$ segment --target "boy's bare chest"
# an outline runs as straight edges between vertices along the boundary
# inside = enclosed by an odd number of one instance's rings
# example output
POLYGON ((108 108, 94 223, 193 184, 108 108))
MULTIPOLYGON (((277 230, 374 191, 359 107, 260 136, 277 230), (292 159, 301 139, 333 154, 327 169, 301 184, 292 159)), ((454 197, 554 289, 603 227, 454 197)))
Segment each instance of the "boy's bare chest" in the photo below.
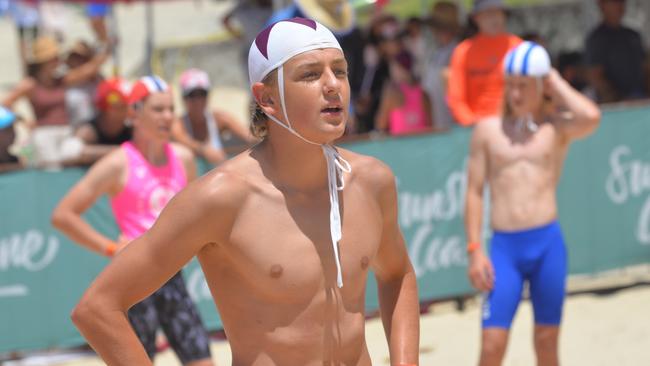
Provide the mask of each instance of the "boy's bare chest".
MULTIPOLYGON (((335 285, 336 281, 336 266, 330 230, 330 202, 326 191, 322 193, 308 196, 256 197, 247 204, 238 218, 231 234, 230 252, 237 257, 237 263, 246 265, 251 279, 267 288, 274 288, 278 291, 289 290, 298 290, 309 293, 318 289, 335 285)), ((339 243, 340 258, 345 286, 352 288, 365 283, 366 273, 378 249, 382 227, 382 219, 378 204, 368 195, 361 192, 354 192, 354 187, 346 187, 347 191, 340 195, 340 200, 343 238, 339 243)))
POLYGON ((488 161, 491 167, 497 170, 522 163, 533 166, 538 166, 546 169, 554 163, 558 155, 557 135, 551 126, 544 126, 538 131, 530 135, 521 137, 517 136, 510 136, 502 132, 493 135, 488 144, 488 161))

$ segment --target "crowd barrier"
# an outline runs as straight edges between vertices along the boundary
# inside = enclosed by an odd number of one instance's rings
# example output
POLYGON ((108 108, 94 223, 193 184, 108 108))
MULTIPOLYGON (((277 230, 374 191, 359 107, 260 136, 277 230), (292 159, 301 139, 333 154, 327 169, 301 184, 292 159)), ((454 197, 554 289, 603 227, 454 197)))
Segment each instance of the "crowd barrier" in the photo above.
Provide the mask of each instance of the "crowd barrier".
MULTIPOLYGON (((49 219, 51 211, 61 197, 84 173, 84 169, 74 168, 56 172, 29 170, 0 175, 0 352, 73 346, 84 343, 69 319, 71 309, 92 280, 107 263, 105 259, 72 243, 51 227, 49 219)), ((650 262, 650 106, 605 110, 601 126, 595 134, 573 145, 566 162, 558 193, 560 216, 568 245, 571 274, 590 274, 650 262)), ((399 219, 417 275, 421 300, 447 298, 472 293, 465 274, 467 262, 463 226, 463 201, 466 182, 465 172, 470 131, 458 128, 441 135, 425 135, 344 143, 346 148, 381 159, 392 168, 397 178, 399 197, 399 219)), ((198 265, 195 260, 184 269, 189 290, 200 309, 203 318, 210 329, 221 328, 221 323, 198 265)), ((92 226, 110 237, 117 238, 117 230, 106 199, 102 199, 84 215, 92 226)), ((370 278, 366 305, 369 311, 378 306, 375 284, 370 278)))

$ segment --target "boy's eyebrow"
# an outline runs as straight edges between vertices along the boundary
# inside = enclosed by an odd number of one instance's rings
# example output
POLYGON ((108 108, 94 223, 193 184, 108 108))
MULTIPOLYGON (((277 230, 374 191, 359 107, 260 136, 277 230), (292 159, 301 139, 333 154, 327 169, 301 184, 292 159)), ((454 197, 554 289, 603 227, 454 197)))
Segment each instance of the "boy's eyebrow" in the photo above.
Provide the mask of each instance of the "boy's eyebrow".
MULTIPOLYGON (((309 62, 297 65, 297 68, 308 68, 322 65, 324 63, 319 61, 314 61, 316 62, 309 62)), ((344 57, 343 59, 342 57, 336 59, 332 61, 332 64, 347 64, 347 62, 344 57)))

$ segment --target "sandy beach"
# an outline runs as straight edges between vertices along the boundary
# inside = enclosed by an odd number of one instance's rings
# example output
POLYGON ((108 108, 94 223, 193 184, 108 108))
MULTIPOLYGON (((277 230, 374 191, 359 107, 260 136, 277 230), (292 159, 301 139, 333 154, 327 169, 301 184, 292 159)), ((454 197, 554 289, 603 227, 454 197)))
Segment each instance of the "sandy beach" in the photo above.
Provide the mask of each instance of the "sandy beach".
MULTIPOLYGON (((616 291, 610 294, 582 294, 569 296, 566 304, 561 339, 561 361, 563 365, 616 366, 637 366, 650 364, 650 316, 647 311, 650 300, 650 286, 642 285, 616 291)), ((422 366, 441 365, 475 365, 478 358, 479 336, 479 301, 471 300, 464 311, 457 311, 453 302, 440 303, 432 306, 429 313, 421 317, 420 361, 422 366)), ((523 301, 514 322, 504 366, 525 366, 536 364, 532 343, 532 311, 529 301, 523 301)), ((367 322, 366 331, 368 345, 374 365, 389 365, 388 351, 380 318, 374 318, 367 322)), ((231 365, 230 350, 226 340, 212 343, 213 358, 220 365, 231 365)), ((155 360, 155 366, 181 365, 171 350, 165 350, 155 360)), ((55 363, 49 365, 74 366, 97 366, 105 364, 95 357, 87 357, 73 362, 55 363)), ((44 363, 25 363, 12 363, 11 366, 44 365, 44 363)))

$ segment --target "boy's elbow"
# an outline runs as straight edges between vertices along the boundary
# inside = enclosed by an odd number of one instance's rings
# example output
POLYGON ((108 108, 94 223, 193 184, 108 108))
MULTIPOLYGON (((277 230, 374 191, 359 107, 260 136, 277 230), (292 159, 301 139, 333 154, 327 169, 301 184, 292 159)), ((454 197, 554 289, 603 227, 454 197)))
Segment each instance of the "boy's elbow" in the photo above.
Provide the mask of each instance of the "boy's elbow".
POLYGON ((57 207, 52 213, 50 217, 50 221, 51 225, 57 229, 62 230, 66 227, 68 213, 64 212, 66 211, 60 207, 57 207))
POLYGON ((93 312, 91 303, 90 304, 82 298, 79 303, 75 306, 70 315, 71 320, 79 330, 80 329, 84 328, 93 318, 92 314, 93 312))
POLYGON ((587 119, 590 125, 594 127, 594 128, 598 126, 601 120, 602 115, 600 110, 598 107, 594 107, 589 113, 588 112, 587 119))

